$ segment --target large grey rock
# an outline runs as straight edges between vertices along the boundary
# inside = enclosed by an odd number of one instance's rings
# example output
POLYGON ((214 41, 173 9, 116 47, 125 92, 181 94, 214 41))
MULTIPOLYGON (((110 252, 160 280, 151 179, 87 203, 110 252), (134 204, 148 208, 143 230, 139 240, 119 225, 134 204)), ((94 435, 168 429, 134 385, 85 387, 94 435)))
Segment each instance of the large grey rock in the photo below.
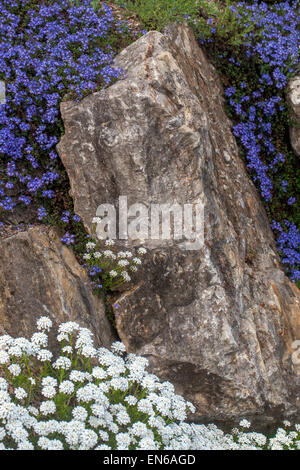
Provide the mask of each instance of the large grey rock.
POLYGON ((300 75, 292 79, 289 83, 288 91, 287 95, 288 101, 290 108, 290 117, 291 121, 290 132, 290 136, 291 144, 296 154, 300 157, 300 75))
MULTIPOLYGON (((81 103, 63 102, 61 110, 66 132, 57 148, 69 175, 76 210, 90 231, 98 204, 106 203, 118 205, 119 195, 128 196, 128 203, 169 203, 175 201, 181 204, 203 202, 205 206, 205 245, 197 251, 185 251, 178 240, 147 240, 143 243, 149 250, 143 274, 135 284, 118 299, 117 329, 128 350, 149 357, 153 371, 174 383, 179 392, 197 405, 195 418, 224 419, 246 415, 278 416, 297 412, 299 406, 299 368, 291 359, 293 341, 300 338, 300 292, 287 278, 281 269, 269 223, 260 200, 239 156, 237 146, 223 107, 223 92, 216 73, 198 46, 190 29, 185 25, 172 25, 162 33, 151 32, 120 53, 115 63, 126 71, 126 77, 104 90, 85 98, 81 103)), ((140 241, 131 239, 126 243, 130 247, 138 246, 140 241)))
MULTIPOLYGON (((76 321, 82 326, 90 329, 94 334, 95 343, 110 346, 113 339, 112 329, 106 317, 103 302, 92 294, 87 275, 83 268, 79 265, 71 249, 61 243, 56 233, 51 229, 44 227, 35 227, 6 238, 0 239, 0 258, 1 262, 0 279, 0 334, 8 333, 13 336, 24 336, 29 338, 36 329, 36 320, 41 316, 45 315, 50 317, 56 327, 62 322, 69 321, 76 321)), ((53 334, 51 338, 51 346, 55 345, 53 334)))

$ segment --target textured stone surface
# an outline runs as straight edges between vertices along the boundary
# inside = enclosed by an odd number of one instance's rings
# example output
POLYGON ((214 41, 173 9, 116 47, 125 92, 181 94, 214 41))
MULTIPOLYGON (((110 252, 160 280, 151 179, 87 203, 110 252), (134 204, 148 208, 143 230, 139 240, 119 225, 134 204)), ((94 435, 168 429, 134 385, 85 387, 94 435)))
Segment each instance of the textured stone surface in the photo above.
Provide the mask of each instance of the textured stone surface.
MULTIPOLYGON (((36 227, 9 237, 0 239, 0 259, 1 263, 0 278, 0 334, 7 333, 13 336, 23 336, 30 337, 35 330, 36 320, 43 315, 48 315, 56 326, 65 321, 75 321, 84 327, 90 328, 97 343, 109 346, 113 338, 110 324, 106 318, 103 303, 94 296, 90 288, 88 278, 84 270, 78 263, 71 250, 61 243, 54 231, 45 227, 36 227)), ((51 342, 53 346, 53 337, 51 342)))
MULTIPOLYGON (((149 250, 143 274, 130 290, 120 295, 117 322, 118 331, 128 350, 149 357, 154 372, 176 384, 177 390, 197 405, 196 418, 223 419, 245 415, 278 416, 297 412, 299 405, 299 367, 291 362, 292 342, 300 337, 300 292, 282 272, 266 214, 241 160, 223 108, 223 93, 216 73, 199 48, 190 29, 185 25, 167 27, 163 33, 151 32, 126 49, 117 57, 116 64, 126 71, 126 77, 105 90, 85 98, 81 103, 67 102, 62 104, 61 110, 66 133, 57 147, 70 178, 76 210, 89 230, 98 205, 102 203, 116 204, 120 195, 128 195, 128 203, 195 203, 201 200, 205 205, 205 246, 198 251, 184 251, 176 240, 146 240, 144 244, 149 250)), ((140 241, 128 240, 129 248, 138 245, 140 241)))
POLYGON ((296 154, 300 157, 300 75, 291 80, 289 84, 287 98, 288 96, 288 102, 290 106, 290 116, 292 123, 290 127, 290 134, 291 144, 296 154))

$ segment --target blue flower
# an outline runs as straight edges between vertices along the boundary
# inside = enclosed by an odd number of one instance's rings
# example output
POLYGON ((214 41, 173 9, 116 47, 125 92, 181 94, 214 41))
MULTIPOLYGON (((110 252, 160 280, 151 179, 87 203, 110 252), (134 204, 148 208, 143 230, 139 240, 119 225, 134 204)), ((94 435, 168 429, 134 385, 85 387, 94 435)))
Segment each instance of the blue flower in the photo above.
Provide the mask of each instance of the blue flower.
POLYGON ((37 209, 38 216, 38 220, 42 220, 47 216, 47 212, 45 208, 43 207, 41 207, 37 209))
POLYGON ((70 232, 66 232, 64 236, 61 239, 62 243, 66 244, 67 245, 73 244, 75 240, 75 235, 73 234, 68 233, 70 232))

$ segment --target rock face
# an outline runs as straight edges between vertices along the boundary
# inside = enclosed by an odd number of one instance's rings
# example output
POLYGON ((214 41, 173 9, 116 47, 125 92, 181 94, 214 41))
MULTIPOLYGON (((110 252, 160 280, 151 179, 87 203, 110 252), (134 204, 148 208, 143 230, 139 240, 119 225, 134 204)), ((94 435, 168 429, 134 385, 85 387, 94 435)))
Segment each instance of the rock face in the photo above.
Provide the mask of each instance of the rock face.
POLYGON ((296 154, 300 157, 300 75, 292 79, 289 84, 287 98, 288 98, 288 102, 290 106, 290 116, 292 123, 290 127, 290 136, 291 144, 296 154))
MULTIPOLYGON (((70 178, 75 208, 89 230, 98 205, 108 203, 118 206, 118 196, 128 196, 128 205, 142 203, 148 206, 153 203, 204 204, 204 245, 197 250, 182 249, 182 240, 173 239, 159 240, 146 239, 143 244, 149 249, 141 281, 120 296, 117 323, 118 333, 129 351, 148 356, 153 371, 176 385, 177 390, 198 407, 194 419, 225 419, 247 415, 278 416, 299 411, 299 366, 291 360, 294 340, 300 339, 300 292, 282 272, 266 214, 241 160, 223 108, 223 92, 216 73, 198 46, 190 29, 185 25, 170 25, 163 33, 151 32, 126 49, 117 57, 116 65, 126 70, 126 78, 101 91, 86 98, 80 103, 68 102, 62 104, 61 110, 65 126, 65 135, 57 148, 70 178)), ((132 238, 118 243, 132 247, 139 246, 140 240, 132 238)))
MULTIPOLYGON (((1 262, 0 281, 0 334, 8 333, 13 336, 24 336, 29 338, 36 329, 36 320, 43 315, 50 316, 55 326, 65 321, 75 321, 84 327, 90 328, 94 335, 95 343, 107 346, 111 344, 113 337, 110 325, 105 315, 104 305, 91 291, 88 278, 84 270, 77 262, 71 250, 62 244, 54 231, 45 227, 35 227, 7 238, 0 239, 0 258, 1 262)), ((50 335, 51 345, 54 345, 54 337, 50 335)))

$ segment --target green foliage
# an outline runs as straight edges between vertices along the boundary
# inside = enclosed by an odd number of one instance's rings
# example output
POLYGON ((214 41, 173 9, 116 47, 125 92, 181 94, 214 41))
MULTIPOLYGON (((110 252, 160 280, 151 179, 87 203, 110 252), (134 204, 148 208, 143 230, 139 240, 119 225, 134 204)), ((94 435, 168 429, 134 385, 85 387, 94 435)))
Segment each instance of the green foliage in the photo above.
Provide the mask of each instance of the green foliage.
MULTIPOLYGON (((255 27, 247 22, 247 18, 243 16, 243 8, 240 7, 239 12, 242 17, 238 19, 236 14, 230 8, 233 2, 229 0, 225 0, 225 2, 215 1, 207 1, 205 0, 201 2, 200 15, 193 24, 196 33, 201 33, 201 37, 207 39, 211 37, 213 33, 225 44, 236 46, 241 46, 248 34, 254 32, 255 27)), ((259 30, 254 33, 259 35, 259 30)))
POLYGON ((100 8, 100 4, 99 0, 92 0, 91 3, 94 9, 97 10, 100 8))
POLYGON ((120 6, 124 4, 125 13, 129 15, 133 13, 137 15, 139 20, 148 30, 153 29, 160 31, 165 25, 171 22, 187 20, 192 20, 199 12, 199 6, 202 2, 199 0, 115 0, 115 3, 120 6))
MULTIPOLYGON (((219 37, 231 44, 240 45, 244 39, 246 34, 254 30, 253 25, 247 25, 246 18, 243 25, 237 19, 235 14, 231 11, 230 7, 233 2, 226 0, 223 2, 217 1, 195 0, 115 0, 115 3, 125 9, 125 15, 136 14, 141 24, 149 30, 151 29, 160 30, 167 24, 173 22, 187 21, 193 26, 196 31, 201 31, 202 37, 210 37, 212 33, 211 28, 216 28, 219 37), (214 18, 213 24, 207 24, 207 18, 214 18)), ((241 13, 243 12, 241 7, 241 13)))

